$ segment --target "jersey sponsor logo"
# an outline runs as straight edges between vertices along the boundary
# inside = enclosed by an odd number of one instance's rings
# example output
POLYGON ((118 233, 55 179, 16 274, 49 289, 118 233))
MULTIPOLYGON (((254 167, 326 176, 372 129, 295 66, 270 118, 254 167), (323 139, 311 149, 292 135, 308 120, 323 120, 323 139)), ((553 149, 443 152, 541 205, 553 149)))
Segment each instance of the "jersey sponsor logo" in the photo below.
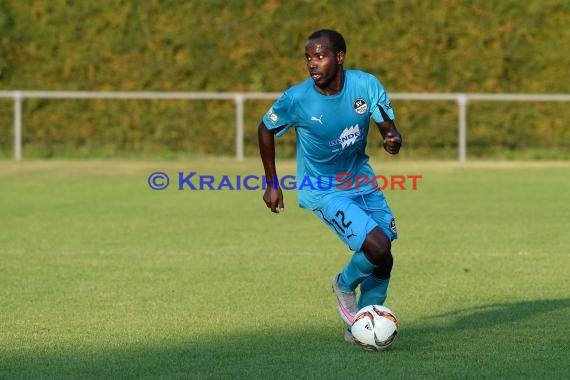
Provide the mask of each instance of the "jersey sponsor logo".
POLYGON ((368 106, 364 100, 360 98, 359 98, 355 100, 353 104, 353 108, 356 113, 360 115, 364 114, 367 111, 368 107, 368 106))
POLYGON ((267 111, 267 115, 270 121, 274 124, 278 123, 279 117, 274 111, 273 108, 270 108, 268 112, 267 111))
POLYGON ((341 134, 339 138, 329 141, 329 146, 333 147, 341 144, 341 148, 344 149, 349 146, 353 145, 357 139, 361 134, 358 124, 350 127, 345 128, 341 134))

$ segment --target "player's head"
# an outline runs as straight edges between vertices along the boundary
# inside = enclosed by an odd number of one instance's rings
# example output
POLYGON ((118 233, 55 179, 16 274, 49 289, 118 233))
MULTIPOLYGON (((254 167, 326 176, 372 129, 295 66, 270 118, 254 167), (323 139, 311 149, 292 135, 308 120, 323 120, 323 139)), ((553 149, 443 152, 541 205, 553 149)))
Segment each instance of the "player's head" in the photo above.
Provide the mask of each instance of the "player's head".
POLYGON ((307 63, 307 68, 317 87, 324 89, 328 87, 333 81, 341 76, 346 52, 346 43, 342 35, 334 30, 323 29, 312 33, 309 37, 305 47, 305 55, 307 63))
POLYGON ((321 29, 313 33, 308 37, 308 41, 320 38, 324 38, 328 39, 335 54, 342 52, 346 53, 346 43, 343 36, 338 32, 334 30, 328 29, 321 29))

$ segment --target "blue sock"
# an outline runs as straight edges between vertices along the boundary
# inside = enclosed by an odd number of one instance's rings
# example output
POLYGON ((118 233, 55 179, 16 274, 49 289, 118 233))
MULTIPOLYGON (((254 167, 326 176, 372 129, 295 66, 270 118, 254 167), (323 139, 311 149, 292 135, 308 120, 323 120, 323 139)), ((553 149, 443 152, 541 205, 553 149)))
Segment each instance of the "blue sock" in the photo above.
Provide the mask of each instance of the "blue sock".
POLYGON ((374 305, 383 305, 387 297, 387 291, 390 279, 380 279, 370 276, 363 280, 360 285, 360 290, 361 294, 358 303, 358 308, 360 309, 365 306, 374 305))
POLYGON ((340 289, 345 292, 353 292, 356 288, 363 280, 371 275, 376 266, 371 263, 366 257, 363 252, 359 251, 359 252, 354 253, 351 259, 342 271, 338 282, 340 289))

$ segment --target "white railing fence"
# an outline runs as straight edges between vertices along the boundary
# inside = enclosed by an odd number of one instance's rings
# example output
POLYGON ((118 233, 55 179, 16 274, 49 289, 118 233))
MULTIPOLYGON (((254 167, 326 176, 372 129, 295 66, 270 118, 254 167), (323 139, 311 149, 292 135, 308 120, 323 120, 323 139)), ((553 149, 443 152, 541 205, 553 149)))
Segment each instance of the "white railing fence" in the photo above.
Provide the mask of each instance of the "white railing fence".
MULTIPOLYGON (((155 100, 159 99, 170 100, 233 100, 236 107, 236 134, 235 143, 237 160, 243 160, 244 156, 244 104, 245 100, 262 99, 269 100, 278 98, 281 94, 277 92, 268 92, 264 93, 258 92, 100 92, 78 91, 14 91, 0 91, 0 98, 12 98, 14 102, 14 160, 22 160, 22 102, 26 99, 36 98, 49 99, 116 99, 129 100, 138 99, 155 100)), ((467 130, 467 104, 472 101, 499 101, 522 102, 570 102, 570 94, 499 94, 477 93, 390 93, 391 100, 440 101, 455 101, 458 107, 458 161, 465 161, 467 156, 467 146, 466 142, 467 130)))

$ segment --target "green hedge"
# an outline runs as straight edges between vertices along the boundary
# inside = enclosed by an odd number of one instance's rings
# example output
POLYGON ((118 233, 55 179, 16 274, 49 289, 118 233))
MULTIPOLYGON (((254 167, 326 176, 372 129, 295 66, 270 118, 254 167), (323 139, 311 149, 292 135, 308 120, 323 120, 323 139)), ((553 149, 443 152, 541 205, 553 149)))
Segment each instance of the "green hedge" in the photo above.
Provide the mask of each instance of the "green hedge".
MULTIPOLYGON (((0 89, 4 90, 213 91, 279 91, 306 78, 303 55, 306 36, 320 27, 336 28, 344 34, 348 44, 347 68, 361 68, 378 75, 390 92, 569 93, 570 85, 570 2, 565 0, 443 1, 229 1, 173 1, 169 0, 123 1, 3 0, 0 4, 0 89)), ((112 157, 126 155, 170 156, 180 154, 234 154, 235 115, 233 102, 169 101, 28 100, 24 101, 24 156, 55 157, 112 157)), ((472 102, 469 106, 468 155, 487 157, 569 158, 570 104, 472 102)), ((451 102, 394 101, 399 127, 405 135, 404 157, 457 157, 457 107, 451 102)), ((256 126, 271 101, 247 101, 246 106, 246 154, 256 154, 256 126)), ((12 102, 0 99, 0 157, 12 155, 12 102)), ((281 155, 294 154, 294 136, 289 136, 279 143, 281 155)), ((376 139, 370 138, 372 155, 379 151, 376 139)))

